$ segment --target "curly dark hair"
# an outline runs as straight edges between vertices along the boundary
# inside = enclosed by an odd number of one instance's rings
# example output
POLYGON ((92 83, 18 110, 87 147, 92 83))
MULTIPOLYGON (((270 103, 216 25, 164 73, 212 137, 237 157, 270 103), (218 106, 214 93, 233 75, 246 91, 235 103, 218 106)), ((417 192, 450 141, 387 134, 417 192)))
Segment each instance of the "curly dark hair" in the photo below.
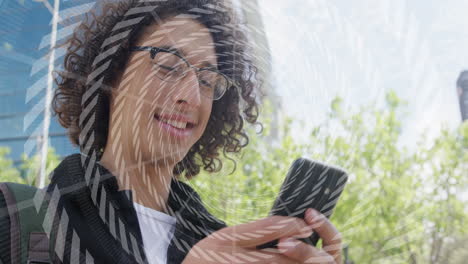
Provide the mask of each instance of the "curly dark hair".
POLYGON ((113 37, 117 39, 124 30, 132 30, 126 37, 106 46, 106 50, 121 45, 113 55, 110 66, 100 74, 103 78, 99 103, 96 107, 100 122, 95 122, 94 148, 101 149, 106 145, 108 131, 111 88, 102 88, 110 85, 117 75, 124 69, 130 54, 129 48, 138 37, 144 27, 154 23, 158 23, 167 18, 181 14, 192 14, 195 20, 210 29, 215 45, 215 50, 218 60, 218 69, 232 80, 233 86, 229 88, 220 100, 214 101, 211 115, 205 131, 199 141, 194 144, 182 161, 175 166, 173 174, 180 176, 185 170, 185 177, 190 178, 198 174, 201 168, 209 172, 219 171, 223 165, 219 156, 221 148, 224 156, 228 158, 228 153, 237 153, 248 144, 249 139, 243 128, 245 121, 258 124, 258 107, 255 91, 260 83, 257 75, 257 68, 252 61, 247 37, 239 22, 235 22, 234 11, 230 8, 220 4, 220 0, 170 0, 158 3, 156 8, 146 14, 140 22, 121 30, 115 30, 117 23, 142 15, 128 11, 135 7, 143 9, 149 4, 142 1, 126 0, 117 2, 110 2, 103 4, 102 12, 98 14, 93 11, 87 14, 85 20, 64 44, 68 45, 64 63, 64 71, 57 72, 56 82, 58 86, 54 95, 52 107, 61 125, 68 130, 68 135, 74 145, 84 145, 80 135, 84 125, 80 117, 83 111, 82 100, 92 84, 87 83, 88 76, 102 65, 102 62, 95 63, 96 58, 104 52, 101 48, 106 41, 113 37))

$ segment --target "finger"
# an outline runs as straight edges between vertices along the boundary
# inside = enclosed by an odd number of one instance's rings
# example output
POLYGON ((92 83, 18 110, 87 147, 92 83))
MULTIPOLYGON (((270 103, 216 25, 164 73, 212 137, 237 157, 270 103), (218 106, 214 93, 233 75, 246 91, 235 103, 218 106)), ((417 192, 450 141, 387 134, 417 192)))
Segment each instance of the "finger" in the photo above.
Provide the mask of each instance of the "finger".
POLYGON ((284 238, 286 239, 281 239, 278 245, 279 250, 286 256, 301 263, 316 263, 325 264, 323 263, 329 264, 327 263, 336 264, 335 259, 330 255, 324 251, 316 248, 310 245, 295 239, 291 238, 284 238))
POLYGON ((313 209, 308 209, 305 214, 305 220, 307 224, 311 225, 315 232, 317 232, 322 240, 322 249, 330 255, 334 257, 337 263, 341 263, 342 238, 340 233, 330 221, 324 215, 313 209))
POLYGON ((297 264, 297 261, 290 258, 279 253, 277 249, 273 250, 266 249, 262 250, 253 250, 245 248, 235 248, 225 245, 227 246, 219 246, 215 248, 203 248, 195 245, 190 252, 192 255, 192 262, 188 263, 204 263, 208 264, 233 263, 243 263, 266 264, 278 263, 279 264, 297 264))
POLYGON ((312 232, 312 227, 307 225, 303 219, 293 217, 277 216, 272 216, 252 222, 225 228, 212 234, 213 238, 213 242, 219 243, 220 241, 224 241, 225 243, 234 244, 241 247, 253 247, 281 238, 286 237, 299 236, 304 237, 306 232, 310 236, 312 232))
POLYGON ((270 264, 274 263, 283 264, 297 264, 299 263, 295 260, 290 258, 280 253, 279 253, 278 249, 275 249, 270 252, 268 252, 266 248, 262 250, 254 250, 250 252, 249 257, 251 258, 245 258, 245 254, 244 257, 244 263, 261 263, 270 264), (267 255, 269 257, 264 257, 263 255, 267 255), (277 252, 272 252, 275 251, 277 252), (262 256, 259 255, 261 254, 262 256))

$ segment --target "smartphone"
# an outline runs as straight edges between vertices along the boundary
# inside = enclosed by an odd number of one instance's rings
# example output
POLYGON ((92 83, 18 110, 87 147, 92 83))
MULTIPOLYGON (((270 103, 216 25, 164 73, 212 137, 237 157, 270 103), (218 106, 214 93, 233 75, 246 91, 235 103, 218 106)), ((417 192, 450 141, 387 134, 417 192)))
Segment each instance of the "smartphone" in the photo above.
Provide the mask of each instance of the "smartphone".
MULTIPOLYGON (((299 158, 293 162, 281 187, 279 194, 274 203, 269 215, 294 216, 292 217, 304 218, 305 211, 309 208, 313 208, 319 211, 328 218, 332 215, 333 211, 344 188, 348 178, 347 174, 343 169, 304 158, 299 158)), ((301 240, 315 247, 320 237, 314 232, 311 237, 299 240, 301 240)), ((277 240, 256 247, 263 248, 276 247, 277 240)))

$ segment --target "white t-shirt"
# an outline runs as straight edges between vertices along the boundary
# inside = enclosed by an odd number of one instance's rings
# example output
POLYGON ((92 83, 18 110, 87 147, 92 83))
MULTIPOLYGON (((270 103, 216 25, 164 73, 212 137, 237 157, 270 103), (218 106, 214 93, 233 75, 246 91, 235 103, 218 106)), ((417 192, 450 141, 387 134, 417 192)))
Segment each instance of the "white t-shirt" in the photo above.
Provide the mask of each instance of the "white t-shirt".
POLYGON ((135 203, 134 204, 137 215, 147 258, 150 264, 167 264, 167 251, 175 230, 176 218, 150 208, 145 207, 139 204, 135 203))

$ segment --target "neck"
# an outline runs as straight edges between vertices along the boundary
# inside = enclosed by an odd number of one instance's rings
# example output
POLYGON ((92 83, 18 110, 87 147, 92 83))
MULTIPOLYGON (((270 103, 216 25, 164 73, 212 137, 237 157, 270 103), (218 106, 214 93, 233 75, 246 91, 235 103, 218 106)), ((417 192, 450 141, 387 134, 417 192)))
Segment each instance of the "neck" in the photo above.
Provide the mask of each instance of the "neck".
POLYGON ((169 195, 173 174, 172 172, 176 162, 169 162, 168 160, 152 161, 135 161, 129 158, 129 155, 121 155, 126 157, 120 159, 119 161, 110 151, 105 151, 101 159, 100 163, 116 177, 119 185, 119 190, 132 190, 134 201, 146 207, 162 212, 167 213, 167 200, 169 195))

